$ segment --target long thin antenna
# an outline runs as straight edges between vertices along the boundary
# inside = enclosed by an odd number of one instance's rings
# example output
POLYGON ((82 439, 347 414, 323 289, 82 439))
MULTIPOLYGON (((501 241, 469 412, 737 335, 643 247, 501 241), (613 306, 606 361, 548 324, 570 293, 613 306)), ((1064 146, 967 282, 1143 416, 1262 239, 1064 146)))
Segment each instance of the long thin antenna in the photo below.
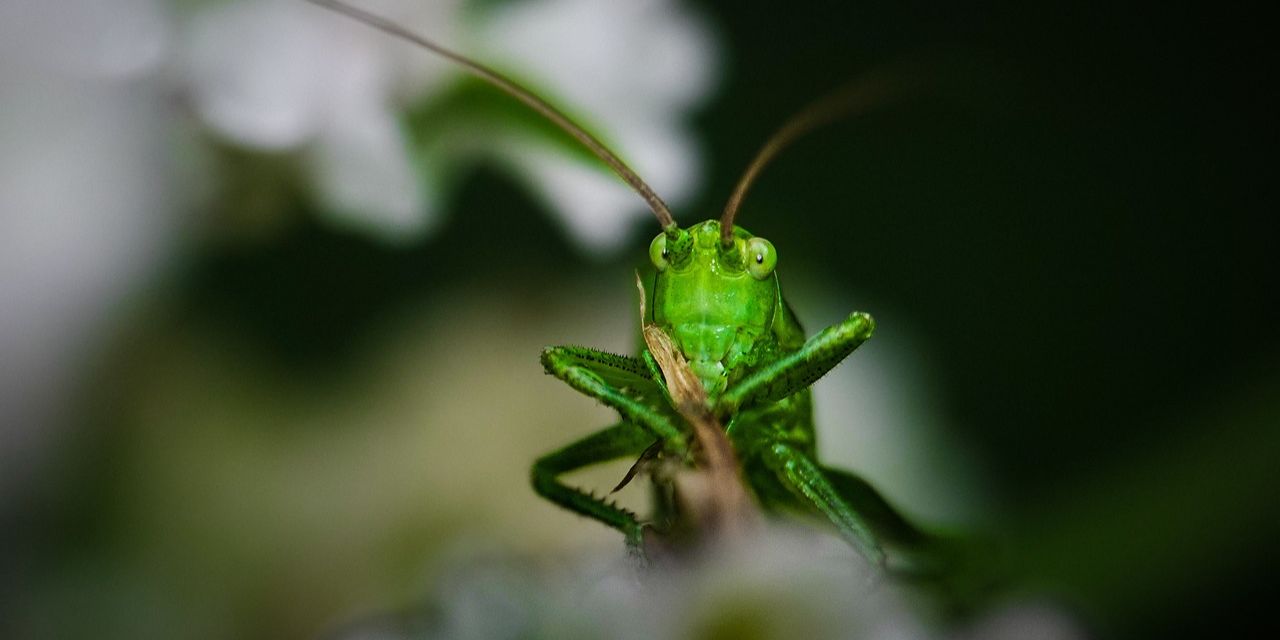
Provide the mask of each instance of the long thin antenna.
POLYGON ((885 100, 898 94, 904 87, 903 83, 889 82, 883 71, 872 76, 862 78, 812 103, 795 115, 773 134, 758 152, 738 182, 724 209, 721 219, 721 242, 727 246, 733 240, 733 222, 737 211, 749 188, 763 168, 782 150, 801 136, 819 127, 879 104, 885 100))
POLYGON ((577 140, 606 164, 647 202, 664 230, 671 231, 677 228, 671 212, 665 203, 633 170, 594 136, 575 123, 567 116, 513 80, 491 68, 439 45, 414 32, 383 17, 337 0, 307 0, 312 3, 345 15, 388 34, 423 47, 464 67, 479 77, 522 102, 558 126, 577 140))

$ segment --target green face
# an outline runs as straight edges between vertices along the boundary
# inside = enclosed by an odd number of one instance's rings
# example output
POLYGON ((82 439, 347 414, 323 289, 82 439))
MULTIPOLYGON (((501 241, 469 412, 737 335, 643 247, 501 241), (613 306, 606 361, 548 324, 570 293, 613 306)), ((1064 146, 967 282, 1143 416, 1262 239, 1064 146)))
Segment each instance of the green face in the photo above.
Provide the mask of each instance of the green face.
POLYGON ((654 292, 654 322, 674 339, 711 397, 717 396, 738 373, 740 365, 747 361, 758 342, 770 339, 777 304, 776 251, 766 239, 754 237, 742 228, 735 228, 733 242, 726 246, 721 243, 719 221, 709 220, 673 235, 661 234, 651 243, 650 257, 658 271, 654 292))

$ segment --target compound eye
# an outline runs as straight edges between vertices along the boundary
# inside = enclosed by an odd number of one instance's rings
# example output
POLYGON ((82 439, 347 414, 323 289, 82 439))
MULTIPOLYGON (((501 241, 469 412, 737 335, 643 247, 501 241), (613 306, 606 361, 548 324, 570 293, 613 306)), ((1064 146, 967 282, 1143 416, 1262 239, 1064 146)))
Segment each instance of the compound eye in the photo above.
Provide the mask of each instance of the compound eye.
POLYGON ((777 263, 776 251, 771 243, 763 238, 755 237, 748 240, 745 246, 745 258, 747 269, 751 276, 759 280, 764 279, 772 273, 777 263))
POLYGON ((668 266, 668 258, 667 239, 665 233, 660 233, 651 243, 649 250, 649 254, 652 264, 660 271, 664 271, 668 266))

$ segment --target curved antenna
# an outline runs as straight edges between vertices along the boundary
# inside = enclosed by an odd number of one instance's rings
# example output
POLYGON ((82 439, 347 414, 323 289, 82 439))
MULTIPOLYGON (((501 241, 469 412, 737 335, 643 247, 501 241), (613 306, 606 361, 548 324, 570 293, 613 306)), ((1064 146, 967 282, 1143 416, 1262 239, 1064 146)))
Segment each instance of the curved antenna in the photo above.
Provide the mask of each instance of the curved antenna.
POLYGON ((312 3, 345 15, 385 33, 420 46, 458 64, 502 91, 524 103, 573 137, 606 164, 645 200, 657 218, 664 231, 672 232, 678 228, 667 205, 633 170, 599 140, 560 111, 513 80, 491 68, 437 44, 416 33, 381 16, 337 0, 307 0, 312 3))
POLYGON ((779 152, 800 137, 819 127, 874 106, 899 93, 902 85, 888 82, 883 72, 862 78, 810 104, 791 118, 773 134, 758 152, 738 182, 721 216, 721 242, 725 245, 731 244, 733 237, 733 222, 737 211, 748 190, 760 172, 779 152))

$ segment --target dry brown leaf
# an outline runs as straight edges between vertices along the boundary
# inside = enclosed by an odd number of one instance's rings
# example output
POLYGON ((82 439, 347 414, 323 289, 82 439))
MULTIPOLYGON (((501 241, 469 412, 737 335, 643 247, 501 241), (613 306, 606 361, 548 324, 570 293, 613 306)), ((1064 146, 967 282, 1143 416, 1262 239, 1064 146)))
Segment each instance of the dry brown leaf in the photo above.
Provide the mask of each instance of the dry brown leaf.
POLYGON ((686 478, 682 494, 687 496, 693 511, 707 528, 726 533, 738 532, 755 519, 755 505, 742 482, 736 455, 723 427, 711 411, 705 389, 672 339, 661 328, 646 322, 645 292, 638 272, 635 281, 639 290, 642 332, 645 343, 663 373, 674 407, 693 429, 696 441, 699 478, 686 478))

